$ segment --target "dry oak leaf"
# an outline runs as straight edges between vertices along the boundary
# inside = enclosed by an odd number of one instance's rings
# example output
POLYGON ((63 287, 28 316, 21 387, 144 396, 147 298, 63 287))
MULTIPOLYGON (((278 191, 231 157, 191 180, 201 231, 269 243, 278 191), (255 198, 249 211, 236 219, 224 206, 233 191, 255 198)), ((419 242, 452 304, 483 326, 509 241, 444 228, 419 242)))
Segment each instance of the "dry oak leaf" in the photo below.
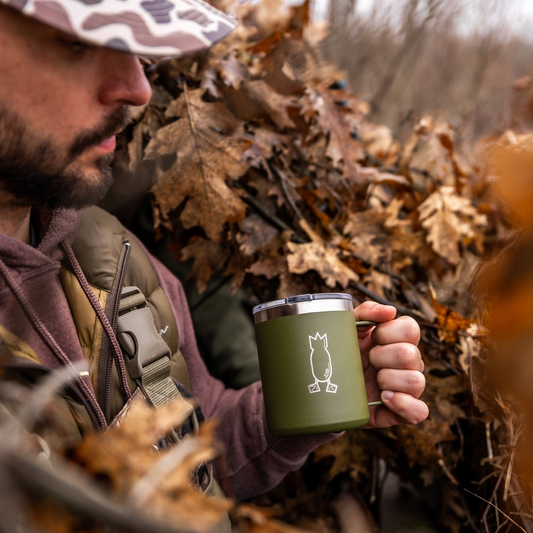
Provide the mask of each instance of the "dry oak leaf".
MULTIPOLYGON (((359 167, 357 161, 364 159, 364 153, 361 143, 355 140, 351 136, 353 129, 349 123, 348 118, 352 112, 348 109, 342 108, 338 105, 334 96, 323 82, 315 88, 310 88, 306 91, 306 95, 312 102, 311 106, 315 108, 317 113, 317 124, 328 139, 325 155, 332 161, 332 165, 336 168, 342 167, 345 176, 357 184, 363 181, 358 171, 359 167)), ((347 92, 343 97, 351 98, 347 92)))
POLYGON ((108 480, 110 486, 116 494, 123 495, 128 494, 133 485, 153 467, 159 458, 153 447, 154 443, 173 428, 183 423, 190 412, 190 407, 187 403, 178 401, 156 410, 150 407, 142 395, 136 395, 132 400, 130 408, 127 415, 104 433, 90 433, 71 451, 71 458, 84 467, 88 474, 97 476, 105 475, 108 480))
POLYGON ((290 272, 294 274, 303 274, 311 270, 315 270, 324 280, 328 287, 333 288, 338 284, 344 288, 347 288, 349 282, 358 280, 357 274, 347 266, 338 258, 336 250, 326 245, 315 242, 300 244, 290 242, 286 243, 291 253, 287 256, 287 262, 290 272))
POLYGON ((453 133, 447 124, 439 123, 435 124, 433 118, 425 115, 418 123, 402 150, 399 166, 401 173, 411 178, 415 189, 425 191, 430 183, 424 173, 428 173, 439 185, 448 186, 455 185, 455 168, 453 158, 453 133))
POLYGON ((437 449, 437 445, 443 442, 455 440, 456 438, 447 423, 438 423, 430 419, 417 426, 400 425, 395 430, 398 441, 406 456, 410 467, 417 465, 424 466, 438 466, 443 459, 441 452, 437 449))
POLYGON ((371 264, 376 265, 387 253, 386 241, 388 234, 382 228, 385 215, 381 212, 372 209, 368 209, 363 211, 349 213, 349 218, 343 230, 344 234, 350 237, 350 244, 354 252, 358 257, 371 264))
POLYGON ((254 213, 244 219, 241 224, 242 230, 244 234, 239 248, 244 255, 253 255, 266 246, 279 235, 278 230, 268 223, 260 216, 254 213))
POLYGON ((234 88, 238 90, 242 81, 249 77, 248 71, 244 63, 233 54, 227 58, 219 60, 217 63, 219 75, 226 86, 234 88))
POLYGON ((460 245, 469 245, 473 240, 481 248, 483 236, 481 232, 487 225, 487 217, 479 213, 467 198, 461 197, 456 194, 454 187, 441 187, 429 196, 418 208, 421 224, 428 233, 428 241, 436 253, 447 260, 451 265, 456 265, 461 261, 460 245))
POLYGON ((277 92, 263 80, 243 80, 238 91, 230 89, 224 90, 224 95, 230 109, 240 118, 246 120, 260 121, 268 117, 280 130, 291 129, 295 129, 296 125, 289 115, 289 108, 297 108, 297 103, 294 97, 283 95, 277 92))
POLYGON ((399 149, 399 145, 394 139, 391 129, 383 125, 373 126, 367 125, 367 129, 362 133, 362 141, 364 144, 367 152, 376 159, 382 160, 384 165, 389 164, 387 162, 394 163, 399 149))
POLYGON ((231 505, 229 500, 206 498, 191 483, 191 475, 198 466, 213 459, 218 453, 215 443, 215 424, 208 422, 202 425, 198 433, 173 447, 156 451, 153 445, 162 436, 183 423, 190 413, 190 405, 182 401, 177 401, 155 410, 141 394, 133 397, 130 408, 119 422, 103 433, 90 433, 72 452, 71 457, 95 477, 106 477, 115 496, 126 497, 144 507, 148 515, 172 524, 179 529, 201 533, 209 531, 224 518, 231 505))
POLYGON ((223 248, 211 240, 207 240, 201 237, 198 237, 181 250, 181 260, 193 259, 194 263, 190 271, 190 276, 196 278, 196 285, 197 289, 200 294, 206 289, 207 285, 213 274, 217 273, 225 263, 227 259, 227 253, 223 248))
POLYGON ((287 262, 283 253, 283 247, 290 237, 291 233, 285 232, 271 240, 258 251, 258 260, 249 267, 246 271, 256 276, 264 276, 268 279, 279 277, 281 280, 284 274, 290 275, 287 271, 287 262))
POLYGON ((166 117, 179 116, 178 120, 160 129, 146 148, 145 159, 150 160, 168 154, 177 154, 177 161, 168 171, 164 173, 152 189, 162 217, 185 202, 185 206, 180 217, 183 226, 188 229, 194 226, 201 226, 209 238, 218 242, 224 223, 240 221, 245 216, 245 207, 241 199, 224 183, 228 179, 237 179, 248 170, 248 165, 242 160, 243 154, 251 144, 239 136, 238 122, 222 103, 209 103, 202 100, 203 90, 190 90, 185 88, 183 94, 168 107, 166 117))
POLYGON ((393 454, 386 444, 381 436, 376 438, 375 434, 362 430, 356 430, 352 431, 347 431, 340 437, 321 445, 313 452, 312 459, 314 463, 318 462, 326 458, 330 457, 334 459, 327 473, 328 482, 332 480, 338 475, 348 471, 353 479, 368 479, 372 477, 371 467, 373 458, 375 457, 387 460, 391 459, 393 454))
POLYGON ((439 337, 441 341, 454 343, 458 341, 458 331, 468 330, 476 322, 472 319, 463 317, 447 306, 440 303, 436 300, 433 288, 430 285, 430 290, 432 305, 437 315, 437 319, 439 327, 439 337))

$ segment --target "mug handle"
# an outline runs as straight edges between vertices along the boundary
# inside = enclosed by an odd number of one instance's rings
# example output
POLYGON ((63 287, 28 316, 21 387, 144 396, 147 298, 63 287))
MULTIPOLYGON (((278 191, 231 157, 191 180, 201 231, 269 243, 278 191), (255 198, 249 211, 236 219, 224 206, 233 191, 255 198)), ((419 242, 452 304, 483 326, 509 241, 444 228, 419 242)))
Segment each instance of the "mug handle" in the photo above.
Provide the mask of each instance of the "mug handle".
MULTIPOLYGON (((356 327, 366 327, 375 326, 379 323, 371 321, 357 321, 356 323, 356 327)), ((374 402, 368 402, 368 407, 374 406, 378 406, 383 405, 383 401, 376 401, 374 402)))

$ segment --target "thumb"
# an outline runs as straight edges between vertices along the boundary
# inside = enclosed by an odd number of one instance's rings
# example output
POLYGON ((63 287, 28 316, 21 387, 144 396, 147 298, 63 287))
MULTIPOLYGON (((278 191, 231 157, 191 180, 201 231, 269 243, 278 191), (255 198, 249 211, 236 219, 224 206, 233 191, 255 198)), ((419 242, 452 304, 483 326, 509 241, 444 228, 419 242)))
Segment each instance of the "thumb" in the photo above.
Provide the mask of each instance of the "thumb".
POLYGON ((380 304, 371 301, 364 302, 354 309, 355 320, 358 321, 386 322, 394 319, 397 313, 397 309, 393 306, 380 304))

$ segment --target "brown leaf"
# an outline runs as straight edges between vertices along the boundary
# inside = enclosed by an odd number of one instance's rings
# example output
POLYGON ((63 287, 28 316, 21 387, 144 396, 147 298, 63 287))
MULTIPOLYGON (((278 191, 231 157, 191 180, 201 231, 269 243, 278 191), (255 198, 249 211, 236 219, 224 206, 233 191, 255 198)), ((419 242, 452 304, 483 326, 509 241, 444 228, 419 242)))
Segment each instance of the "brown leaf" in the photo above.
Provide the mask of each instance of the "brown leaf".
POLYGON ((326 245, 314 242, 303 244, 297 244, 290 242, 286 244, 291 253, 287 256, 287 261, 290 272, 297 274, 303 274, 311 270, 315 270, 324 280, 325 284, 332 289, 338 284, 345 289, 349 282, 358 280, 358 276, 338 258, 336 250, 326 245))
POLYGON ((466 330, 476 322, 472 319, 463 317, 459 315, 450 308, 438 302, 435 298, 432 291, 431 297, 433 307, 437 314, 437 318, 439 326, 439 336, 442 341, 449 342, 458 342, 458 332, 466 330))
POLYGON ((231 87, 238 90, 243 80, 247 79, 249 76, 248 71, 244 63, 235 56, 235 53, 226 58, 218 61, 218 71, 223 82, 227 87, 231 87))
POLYGON ((269 241, 258 253, 259 259, 248 268, 247 272, 257 276, 264 276, 268 279, 272 279, 282 275, 287 271, 287 264, 285 256, 283 254, 283 246, 290 236, 285 234, 283 235, 279 235, 275 238, 269 241))
POLYGON ((275 90, 281 94, 287 95, 296 94, 302 94, 307 86, 317 80, 320 72, 317 54, 306 42, 289 38, 285 36, 273 50, 273 51, 264 58, 262 62, 262 66, 264 70, 264 81, 275 90))
POLYGON ((139 116, 139 120, 133 128, 131 141, 129 142, 127 146, 129 158, 129 171, 131 172, 136 170, 143 160, 143 142, 145 136, 152 137, 162 125, 160 115, 157 113, 152 105, 149 105, 144 108, 142 113, 137 116, 139 116))
POLYGON ((389 275, 380 272, 374 269, 365 277, 365 283, 369 289, 378 294, 384 298, 388 298, 385 289, 390 290, 393 288, 392 281, 389 275))
POLYGON ((414 130, 410 138, 403 148, 400 163, 400 169, 403 174, 410 177, 416 189, 424 192, 432 182, 446 186, 456 186, 455 168, 452 155, 453 141, 453 133, 447 124, 439 123, 435 124, 434 120, 428 116, 424 116, 414 130), (424 172, 431 176, 431 181, 424 174, 424 172))
POLYGON ((172 448, 155 450, 153 445, 173 428, 182 424, 191 407, 186 402, 178 401, 156 410, 148 405, 143 394, 134 396, 130 408, 125 417, 106 432, 90 434, 71 452, 71 457, 84 466, 88 473, 99 479, 106 478, 114 491, 115 496, 132 498, 142 503, 147 514, 166 523, 171 523, 177 527, 199 532, 207 532, 222 520, 232 504, 226 500, 206 498, 191 485, 191 474, 201 464, 214 458, 218 451, 214 446, 215 426, 212 422, 204 424, 200 429, 199 433, 181 442, 172 448))
POLYGON ((206 288, 208 282, 215 273, 220 272, 221 268, 227 260, 227 254, 223 248, 214 242, 198 236, 195 240, 181 250, 181 260, 195 259, 193 265, 188 276, 196 278, 196 286, 199 293, 202 293, 206 288))
POLYGON ((245 218, 241 224, 242 229, 246 236, 244 237, 240 246, 240 250, 247 255, 253 255, 267 245, 279 235, 279 231, 270 224, 265 221, 262 217, 256 214, 252 214, 245 218))
POLYGON ((289 115, 288 108, 297 106, 294 97, 285 96, 277 92, 263 80, 251 80, 242 82, 240 91, 233 91, 229 90, 225 91, 225 95, 228 99, 228 106, 241 118, 249 120, 260 120, 268 117, 280 130, 297 128, 295 124, 289 115))
POLYGON ((428 233, 428 239, 434 251, 447 260, 453 265, 457 265, 461 259, 460 249, 462 245, 467 245, 473 242, 477 242, 478 246, 482 247, 482 231, 487 225, 487 217, 479 213, 468 198, 458 196, 453 187, 441 187, 428 197, 418 208, 421 223, 428 233))
MULTIPOLYGON (((313 89, 308 89, 307 93, 311 99, 316 110, 318 122, 324 134, 328 136, 328 141, 325 155, 330 159, 334 167, 343 168, 344 175, 355 183, 361 183, 361 179, 358 173, 358 161, 364 159, 364 153, 361 144, 350 136, 354 129, 345 117, 351 112, 337 103, 344 100, 336 100, 334 95, 323 85, 313 89)), ((337 97, 353 98, 353 96, 342 94, 337 97)))
POLYGON ((373 456, 389 459, 391 454, 386 445, 382 444, 379 440, 374 439, 363 431, 348 431, 339 438, 323 444, 314 451, 312 457, 313 462, 317 462, 330 457, 333 458, 333 462, 327 473, 328 480, 333 480, 338 474, 349 473, 353 479, 359 479, 364 480, 370 478, 369 466, 372 462, 373 456))
POLYGON ((448 423, 438 423, 431 420, 427 420, 418 426, 400 425, 394 430, 399 442, 406 455, 410 468, 416 465, 425 466, 432 466, 436 467, 443 458, 442 454, 437 450, 437 445, 443 442, 455 440, 455 436, 451 431, 448 423))
POLYGON ((237 179, 246 171, 247 165, 242 160, 243 154, 251 143, 241 138, 235 132, 238 128, 238 123, 222 103, 209 103, 202 101, 202 90, 189 91, 185 90, 181 96, 173 102, 167 111, 167 115, 181 116, 180 119, 160 129, 146 148, 145 159, 151 159, 168 154, 177 154, 177 161, 159 180, 152 190, 163 217, 184 202, 185 206, 180 218, 185 228, 201 225, 209 238, 218 242, 223 225, 227 222, 238 221, 244 217, 245 207, 242 201, 224 182, 228 179, 237 179))
POLYGON ((300 529, 277 520, 273 520, 268 511, 248 504, 239 504, 232 512, 232 519, 239 524, 239 530, 244 532, 255 533, 304 533, 304 530, 300 529))
POLYGON ((364 143, 366 151, 373 157, 386 165, 395 160, 399 150, 399 144, 394 140, 391 129, 383 125, 368 128, 368 129, 362 133, 362 142, 364 143))

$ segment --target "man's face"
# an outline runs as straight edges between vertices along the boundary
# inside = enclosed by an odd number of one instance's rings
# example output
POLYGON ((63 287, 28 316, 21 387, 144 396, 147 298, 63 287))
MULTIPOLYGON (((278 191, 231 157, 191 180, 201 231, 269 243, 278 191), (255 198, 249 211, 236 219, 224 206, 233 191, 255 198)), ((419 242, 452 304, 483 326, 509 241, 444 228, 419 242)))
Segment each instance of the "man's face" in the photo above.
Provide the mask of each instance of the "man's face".
POLYGON ((137 57, 128 54, 86 45, 63 33, 24 16, 9 8, 0 5, 0 131, 0 199, 9 197, 13 204, 23 206, 71 207, 78 208, 96 203, 102 198, 111 183, 110 165, 115 147, 115 135, 128 123, 128 106, 146 104, 152 94, 137 57))

